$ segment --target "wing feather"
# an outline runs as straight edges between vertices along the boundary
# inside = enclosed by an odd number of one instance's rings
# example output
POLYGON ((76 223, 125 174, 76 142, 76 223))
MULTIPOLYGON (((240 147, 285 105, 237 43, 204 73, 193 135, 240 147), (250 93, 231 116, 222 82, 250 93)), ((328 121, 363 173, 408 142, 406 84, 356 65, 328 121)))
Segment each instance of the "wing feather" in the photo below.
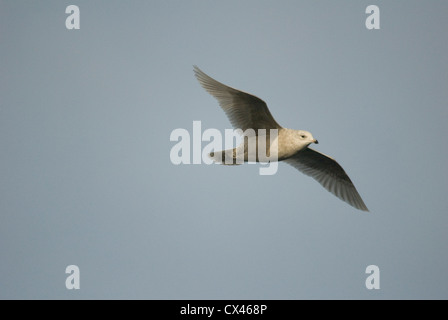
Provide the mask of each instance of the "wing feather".
POLYGON ((342 200, 356 208, 365 211, 369 211, 355 187, 354 185, 344 170, 334 159, 312 149, 306 148, 284 161, 291 165, 303 173, 314 178, 316 180, 326 189, 342 200))
POLYGON ((213 96, 217 99, 219 104, 224 111, 235 129, 239 128, 244 131, 249 128, 256 129, 278 129, 282 128, 274 119, 269 110, 265 102, 258 97, 230 87, 223 84, 213 79, 203 72, 196 66, 194 66, 195 75, 202 87, 213 96))

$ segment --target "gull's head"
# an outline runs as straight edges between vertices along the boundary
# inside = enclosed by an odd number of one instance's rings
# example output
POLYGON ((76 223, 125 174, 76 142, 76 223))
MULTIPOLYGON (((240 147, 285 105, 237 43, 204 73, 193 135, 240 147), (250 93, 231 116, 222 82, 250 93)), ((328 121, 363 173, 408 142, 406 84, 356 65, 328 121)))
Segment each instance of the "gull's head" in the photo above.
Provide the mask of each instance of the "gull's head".
POLYGON ((296 130, 296 137, 302 146, 303 145, 307 146, 310 145, 312 143, 318 144, 318 141, 315 139, 314 138, 310 132, 303 130, 296 130))

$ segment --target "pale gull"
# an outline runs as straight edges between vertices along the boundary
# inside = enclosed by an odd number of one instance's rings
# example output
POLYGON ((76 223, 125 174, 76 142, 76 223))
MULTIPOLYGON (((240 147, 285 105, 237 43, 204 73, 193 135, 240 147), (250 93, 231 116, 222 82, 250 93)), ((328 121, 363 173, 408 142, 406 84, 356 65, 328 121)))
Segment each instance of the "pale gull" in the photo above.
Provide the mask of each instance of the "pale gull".
MULTIPOLYGON (((359 210, 368 211, 366 206, 351 180, 340 165, 332 158, 308 147, 312 143, 318 143, 311 133, 303 130, 296 130, 284 128, 275 121, 264 101, 255 96, 227 86, 215 80, 204 73, 198 67, 194 66, 195 75, 203 88, 216 98, 229 119, 234 128, 243 130, 252 129, 258 134, 258 129, 266 129, 268 139, 270 129, 277 129, 278 136, 276 140, 277 160, 286 162, 302 172, 318 181, 323 187, 336 196, 359 210)), ((226 153, 235 159, 238 148, 211 153, 210 156, 217 162, 223 163, 226 153)), ((248 161, 247 148, 244 148, 244 161, 248 161)), ((266 152, 269 152, 269 147, 274 148, 267 142, 266 152)), ((232 164, 238 164, 235 160, 232 164)))

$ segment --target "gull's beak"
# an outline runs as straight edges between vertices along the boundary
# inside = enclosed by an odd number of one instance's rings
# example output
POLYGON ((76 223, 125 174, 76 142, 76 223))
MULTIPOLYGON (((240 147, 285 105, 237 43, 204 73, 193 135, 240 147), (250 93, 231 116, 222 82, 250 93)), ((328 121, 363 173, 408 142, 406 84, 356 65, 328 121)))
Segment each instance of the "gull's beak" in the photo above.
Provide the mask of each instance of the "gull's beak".
POLYGON ((318 144, 319 143, 318 140, 314 139, 313 142, 313 143, 318 144))

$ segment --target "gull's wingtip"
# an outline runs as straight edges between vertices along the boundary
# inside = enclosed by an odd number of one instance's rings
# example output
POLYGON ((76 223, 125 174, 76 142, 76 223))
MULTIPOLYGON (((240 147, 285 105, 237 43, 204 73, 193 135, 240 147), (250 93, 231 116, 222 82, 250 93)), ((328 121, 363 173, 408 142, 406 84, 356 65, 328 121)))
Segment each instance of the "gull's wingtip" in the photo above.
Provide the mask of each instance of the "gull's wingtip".
POLYGON ((200 80, 201 77, 204 77, 205 73, 196 65, 193 65, 193 70, 195 75, 198 80, 200 80))
POLYGON ((362 203, 362 206, 356 208, 358 209, 365 212, 370 213, 370 211, 364 203, 362 203))

